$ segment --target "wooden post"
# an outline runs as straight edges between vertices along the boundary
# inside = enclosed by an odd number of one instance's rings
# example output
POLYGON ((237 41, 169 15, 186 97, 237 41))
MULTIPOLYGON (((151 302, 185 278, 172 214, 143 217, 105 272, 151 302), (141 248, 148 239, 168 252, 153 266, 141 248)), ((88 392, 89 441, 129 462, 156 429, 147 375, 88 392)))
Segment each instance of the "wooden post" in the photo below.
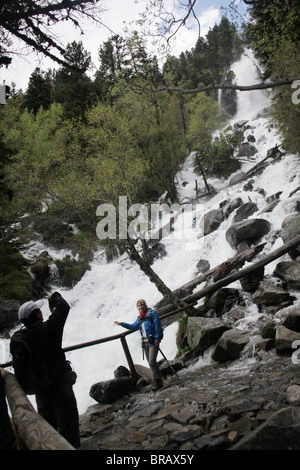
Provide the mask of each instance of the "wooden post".
POLYGON ((75 450, 73 446, 70 444, 48 423, 36 412, 27 397, 14 375, 2 369, 1 372, 4 382, 5 392, 11 412, 13 421, 17 432, 29 450, 75 450))
POLYGON ((131 372, 132 378, 137 379, 138 375, 135 368, 130 352, 127 344, 125 336, 123 336, 119 339, 121 339, 122 346, 131 372))
POLYGON ((5 397, 5 393, 4 382, 1 372, 0 375, 0 450, 13 450, 15 445, 15 438, 13 430, 11 424, 9 416, 6 402, 5 397))

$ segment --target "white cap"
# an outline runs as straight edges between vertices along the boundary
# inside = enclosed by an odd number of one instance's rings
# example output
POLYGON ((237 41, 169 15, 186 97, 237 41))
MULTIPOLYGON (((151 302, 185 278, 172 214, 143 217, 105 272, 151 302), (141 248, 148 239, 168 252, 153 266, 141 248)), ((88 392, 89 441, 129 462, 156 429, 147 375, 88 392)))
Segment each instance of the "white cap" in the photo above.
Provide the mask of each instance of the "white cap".
POLYGON ((18 315, 19 320, 26 319, 29 317, 33 310, 41 308, 44 302, 42 299, 41 300, 35 301, 29 301, 25 303, 19 308, 18 315))

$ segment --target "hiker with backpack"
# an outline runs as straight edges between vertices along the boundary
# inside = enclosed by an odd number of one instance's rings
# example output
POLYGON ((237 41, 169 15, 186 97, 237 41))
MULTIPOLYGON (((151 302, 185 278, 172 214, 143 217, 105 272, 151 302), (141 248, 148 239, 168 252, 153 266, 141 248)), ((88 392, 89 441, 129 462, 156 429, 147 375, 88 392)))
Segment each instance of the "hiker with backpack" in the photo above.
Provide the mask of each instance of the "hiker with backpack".
POLYGON ((18 318, 25 325, 12 336, 10 346, 15 374, 21 386, 26 394, 36 394, 37 412, 75 448, 80 447, 79 418, 76 399, 72 387, 76 380, 76 375, 66 358, 62 346, 62 339, 64 326, 67 319, 70 308, 68 304, 58 292, 46 296, 51 314, 47 321, 43 321, 43 315, 41 309, 44 300, 25 302, 18 311, 18 318))
POLYGON ((148 307, 144 299, 137 300, 137 306, 139 313, 139 315, 135 322, 131 324, 123 322, 115 321, 116 324, 133 331, 140 330, 142 341, 143 352, 145 352, 146 358, 149 364, 153 377, 152 390, 155 391, 162 387, 162 382, 160 370, 157 363, 157 356, 159 349, 159 345, 163 337, 163 332, 159 316, 154 310, 148 307))

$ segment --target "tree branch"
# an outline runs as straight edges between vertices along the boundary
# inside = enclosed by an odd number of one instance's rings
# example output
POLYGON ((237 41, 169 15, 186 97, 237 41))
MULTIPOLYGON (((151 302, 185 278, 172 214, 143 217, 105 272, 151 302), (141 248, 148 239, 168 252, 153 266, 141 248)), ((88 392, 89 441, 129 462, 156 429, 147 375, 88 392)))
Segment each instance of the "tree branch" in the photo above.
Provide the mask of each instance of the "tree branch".
POLYGON ((287 85, 291 85, 295 81, 300 79, 298 78, 292 78, 294 79, 278 80, 279 81, 265 83, 265 82, 253 85, 242 86, 236 85, 219 85, 215 84, 204 86, 199 88, 191 89, 186 89, 179 87, 172 87, 164 86, 150 90, 154 92, 168 91, 173 92, 177 92, 183 94, 190 94, 202 92, 207 91, 222 89, 228 89, 240 91, 247 91, 274 88, 287 85))

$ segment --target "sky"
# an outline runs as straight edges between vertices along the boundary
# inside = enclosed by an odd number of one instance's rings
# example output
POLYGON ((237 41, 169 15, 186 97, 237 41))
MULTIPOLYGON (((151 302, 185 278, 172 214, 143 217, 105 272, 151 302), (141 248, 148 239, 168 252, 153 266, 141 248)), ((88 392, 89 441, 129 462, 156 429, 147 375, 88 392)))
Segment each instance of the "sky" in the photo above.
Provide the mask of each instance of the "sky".
MULTIPOLYGON (((124 28, 137 29, 135 22, 139 19, 139 13, 144 10, 145 4, 145 0, 106 0, 107 10, 102 16, 103 22, 109 28, 102 27, 86 21, 82 24, 84 35, 80 35, 80 32, 71 26, 63 25, 58 25, 58 34, 61 42, 65 45, 73 41, 82 41, 84 48, 91 53, 92 61, 94 65, 94 72, 99 65, 98 56, 100 46, 112 35, 111 31, 124 36, 124 28)), ((0 84, 11 85, 12 82, 16 84, 16 89, 26 91, 29 78, 36 67, 40 67, 41 71, 60 67, 49 59, 44 57, 34 52, 26 53, 19 57, 13 59, 12 63, 8 68, 0 67, 0 84)), ((197 17, 201 26, 200 36, 205 37, 210 28, 219 23, 224 13, 222 7, 227 9, 232 0, 197 0, 196 9, 197 17)), ((171 54, 177 56, 183 51, 189 50, 195 45, 199 33, 196 21, 193 21, 178 32, 173 40, 172 45, 171 54)), ((238 10, 242 15, 246 10, 242 0, 235 0, 238 5, 238 10)), ((180 3, 180 0, 165 0, 171 5, 180 3)), ((90 73, 93 75, 93 69, 90 73)))

